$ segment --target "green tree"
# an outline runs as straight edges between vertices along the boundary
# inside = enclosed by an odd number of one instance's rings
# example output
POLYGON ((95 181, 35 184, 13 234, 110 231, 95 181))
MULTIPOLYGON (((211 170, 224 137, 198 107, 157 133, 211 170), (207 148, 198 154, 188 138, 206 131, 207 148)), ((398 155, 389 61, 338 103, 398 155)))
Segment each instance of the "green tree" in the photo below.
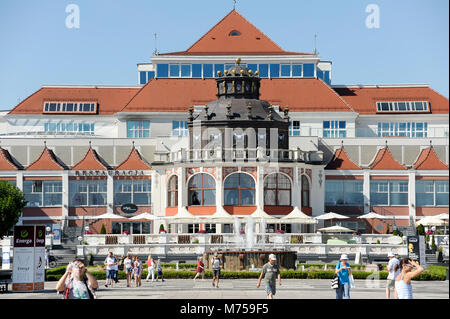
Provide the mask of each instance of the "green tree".
POLYGON ((0 239, 2 239, 13 226, 17 224, 21 215, 23 208, 26 206, 27 202, 23 193, 16 187, 10 183, 6 181, 0 181, 0 239))
POLYGON ((164 226, 162 223, 159 228, 160 233, 162 231, 164 231, 164 226))
POLYGON ((436 236, 432 235, 431 248, 433 251, 436 251, 437 247, 436 244, 435 237, 436 236))
POLYGON ((390 229, 389 224, 386 224, 386 229, 385 233, 388 234, 390 233, 390 229))
POLYGON ((420 224, 416 229, 418 237, 419 236, 423 236, 425 235, 425 231, 424 226, 420 224))
POLYGON ((104 224, 103 223, 100 231, 100 234, 106 234, 106 228, 104 224))

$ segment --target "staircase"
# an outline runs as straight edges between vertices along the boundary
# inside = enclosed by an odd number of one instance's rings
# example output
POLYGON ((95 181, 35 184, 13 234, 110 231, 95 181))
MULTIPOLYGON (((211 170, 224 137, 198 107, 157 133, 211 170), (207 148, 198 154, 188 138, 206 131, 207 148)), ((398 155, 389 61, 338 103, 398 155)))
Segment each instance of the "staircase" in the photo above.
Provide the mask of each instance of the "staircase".
POLYGON ((435 253, 426 253, 426 264, 429 265, 442 265, 438 261, 435 253))
POLYGON ((62 266, 66 265, 70 262, 75 258, 77 254, 76 250, 76 246, 80 244, 77 238, 83 233, 83 227, 66 227, 63 232, 62 237, 61 245, 54 245, 50 253, 55 257, 57 265, 55 266, 62 266))

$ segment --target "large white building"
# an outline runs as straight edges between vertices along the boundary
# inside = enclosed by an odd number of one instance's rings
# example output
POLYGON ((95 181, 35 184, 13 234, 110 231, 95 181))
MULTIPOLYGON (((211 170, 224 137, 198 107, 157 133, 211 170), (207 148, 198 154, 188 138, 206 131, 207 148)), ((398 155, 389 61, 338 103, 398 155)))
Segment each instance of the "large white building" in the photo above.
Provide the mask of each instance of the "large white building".
MULTIPOLYGON (((138 84, 134 86, 44 86, 9 111, 0 113, 0 179, 12 182, 24 192, 29 202, 23 213, 21 222, 47 224, 60 223, 65 227, 88 223, 95 234, 104 223, 109 232, 119 233, 126 230, 136 233, 158 232, 160 222, 137 221, 90 218, 107 212, 124 215, 120 207, 131 202, 139 207, 136 213, 151 212, 157 216, 174 216, 186 207, 192 215, 211 215, 222 208, 231 215, 249 215, 259 208, 276 217, 286 215, 297 206, 306 214, 314 216, 331 211, 351 216, 341 224, 366 232, 384 232, 387 226, 409 226, 420 217, 448 213, 449 100, 425 84, 395 85, 333 85, 332 80, 332 63, 313 53, 288 52, 283 50, 234 9, 186 51, 155 54, 149 63, 138 63, 138 84), (218 89, 215 78, 234 66, 237 56, 241 59, 240 65, 260 77, 260 99, 269 102, 274 112, 284 119, 284 111, 289 110, 289 161, 271 165, 264 165, 252 159, 241 160, 237 152, 233 153, 231 161, 218 160, 217 154, 195 153, 190 146, 188 125, 189 108, 196 116, 205 110, 205 105, 215 100, 218 89), (372 211, 388 216, 386 220, 362 221, 356 217, 372 211), (236 185, 230 186, 227 176, 235 174, 239 177, 236 185), (202 194, 204 201, 192 202, 193 193, 202 194), (242 191, 241 178, 246 180, 247 186, 242 191), (193 158, 205 161, 194 163, 193 158)), ((193 232, 200 228, 221 232, 231 232, 230 225, 185 225, 184 231, 193 232)), ((299 231, 298 226, 281 225, 288 231, 299 231)))

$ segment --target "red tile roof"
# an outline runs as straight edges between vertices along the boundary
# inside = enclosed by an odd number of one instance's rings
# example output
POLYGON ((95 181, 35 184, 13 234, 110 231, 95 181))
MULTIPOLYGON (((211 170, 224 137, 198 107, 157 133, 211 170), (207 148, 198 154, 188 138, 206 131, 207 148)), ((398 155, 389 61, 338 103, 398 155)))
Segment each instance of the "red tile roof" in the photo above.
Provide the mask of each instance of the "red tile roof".
MULTIPOLYGON (((140 89, 139 87, 133 88, 124 88, 116 87, 106 88, 84 87, 43 87, 21 102, 13 109, 8 114, 43 114, 44 101, 71 101, 75 102, 80 101, 94 101, 98 103, 98 110, 97 114, 104 115, 113 114, 119 111, 140 89)), ((65 113, 57 113, 61 115, 65 113)))
MULTIPOLYGON (((187 112, 189 108, 194 105, 204 105, 216 99, 217 89, 215 79, 153 79, 145 85, 139 93, 134 96, 131 100, 120 112, 160 112, 163 110, 167 112, 187 112)), ((333 90, 321 80, 312 78, 308 79, 296 79, 292 78, 286 79, 276 78, 278 79, 261 79, 260 99, 282 107, 289 106, 290 112, 353 112, 353 109, 333 90)))
POLYGON ((53 151, 49 149, 45 146, 44 149, 38 159, 36 160, 28 166, 25 170, 44 170, 48 171, 57 170, 63 170, 67 169, 66 165, 59 159, 56 156, 53 151))
POLYGON ((231 55, 235 56, 242 55, 311 55, 311 53, 289 52, 283 50, 275 43, 240 14, 235 10, 233 10, 227 15, 204 35, 188 49, 181 52, 163 53, 159 55, 231 55), (241 34, 238 36, 230 36, 231 31, 237 31, 241 34))
POLYGON ((92 147, 90 147, 86 153, 83 159, 71 168, 73 170, 109 170, 110 166, 104 161, 92 147))
POLYGON ((152 168, 149 163, 146 162, 142 157, 138 150, 133 146, 133 147, 128 157, 121 164, 116 167, 116 170, 151 170, 152 168))
POLYGON ((22 169, 22 167, 15 163, 12 157, 9 152, 9 151, 0 147, 0 170, 6 171, 11 170, 18 170, 22 169))
MULTIPOLYGON (((378 87, 361 87, 361 88, 349 86, 350 87, 334 87, 333 89, 345 100, 360 114, 365 114, 369 115, 378 113, 377 110, 376 102, 387 101, 426 101, 429 103, 430 111, 420 112, 410 112, 415 114, 420 113, 447 114, 449 113, 449 100, 432 89, 427 86, 408 86, 378 87)), ((409 112, 384 112, 384 114, 404 114, 409 112)))
POLYGON ((379 150, 373 162, 369 165, 371 170, 406 170, 407 168, 402 165, 398 162, 395 159, 390 151, 390 150, 387 146, 382 149, 379 150))
POLYGON ((361 170, 362 168, 360 167, 351 160, 345 150, 344 147, 340 147, 342 148, 337 149, 334 154, 332 159, 331 160, 325 168, 326 169, 330 169, 330 170, 334 169, 347 170, 361 170))
POLYGON ((448 170, 449 166, 442 162, 438 156, 437 155, 433 147, 429 147, 427 148, 422 150, 418 158, 412 167, 416 170, 448 170))

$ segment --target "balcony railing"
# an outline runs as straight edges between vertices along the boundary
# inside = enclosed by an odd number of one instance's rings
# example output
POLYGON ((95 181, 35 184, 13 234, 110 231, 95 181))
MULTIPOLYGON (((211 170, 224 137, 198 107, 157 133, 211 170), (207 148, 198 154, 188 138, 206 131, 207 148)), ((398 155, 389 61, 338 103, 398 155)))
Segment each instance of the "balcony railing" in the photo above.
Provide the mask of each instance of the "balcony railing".
POLYGON ((315 151, 311 152, 299 150, 269 149, 258 148, 254 149, 237 149, 215 148, 213 149, 194 149, 190 150, 186 149, 182 149, 168 154, 167 161, 174 162, 208 161, 278 161, 315 162, 323 162, 323 153, 320 151, 315 151))
POLYGON ((300 135, 290 135, 290 137, 295 137, 297 136, 302 137, 309 136, 313 137, 332 138, 394 138, 436 138, 449 137, 449 127, 430 127, 425 131, 411 132, 413 131, 403 132, 384 132, 381 134, 379 134, 377 129, 365 128, 349 128, 345 129, 335 130, 335 134, 332 132, 326 136, 324 136, 324 129, 305 126, 301 126, 300 131, 294 132, 300 135))

